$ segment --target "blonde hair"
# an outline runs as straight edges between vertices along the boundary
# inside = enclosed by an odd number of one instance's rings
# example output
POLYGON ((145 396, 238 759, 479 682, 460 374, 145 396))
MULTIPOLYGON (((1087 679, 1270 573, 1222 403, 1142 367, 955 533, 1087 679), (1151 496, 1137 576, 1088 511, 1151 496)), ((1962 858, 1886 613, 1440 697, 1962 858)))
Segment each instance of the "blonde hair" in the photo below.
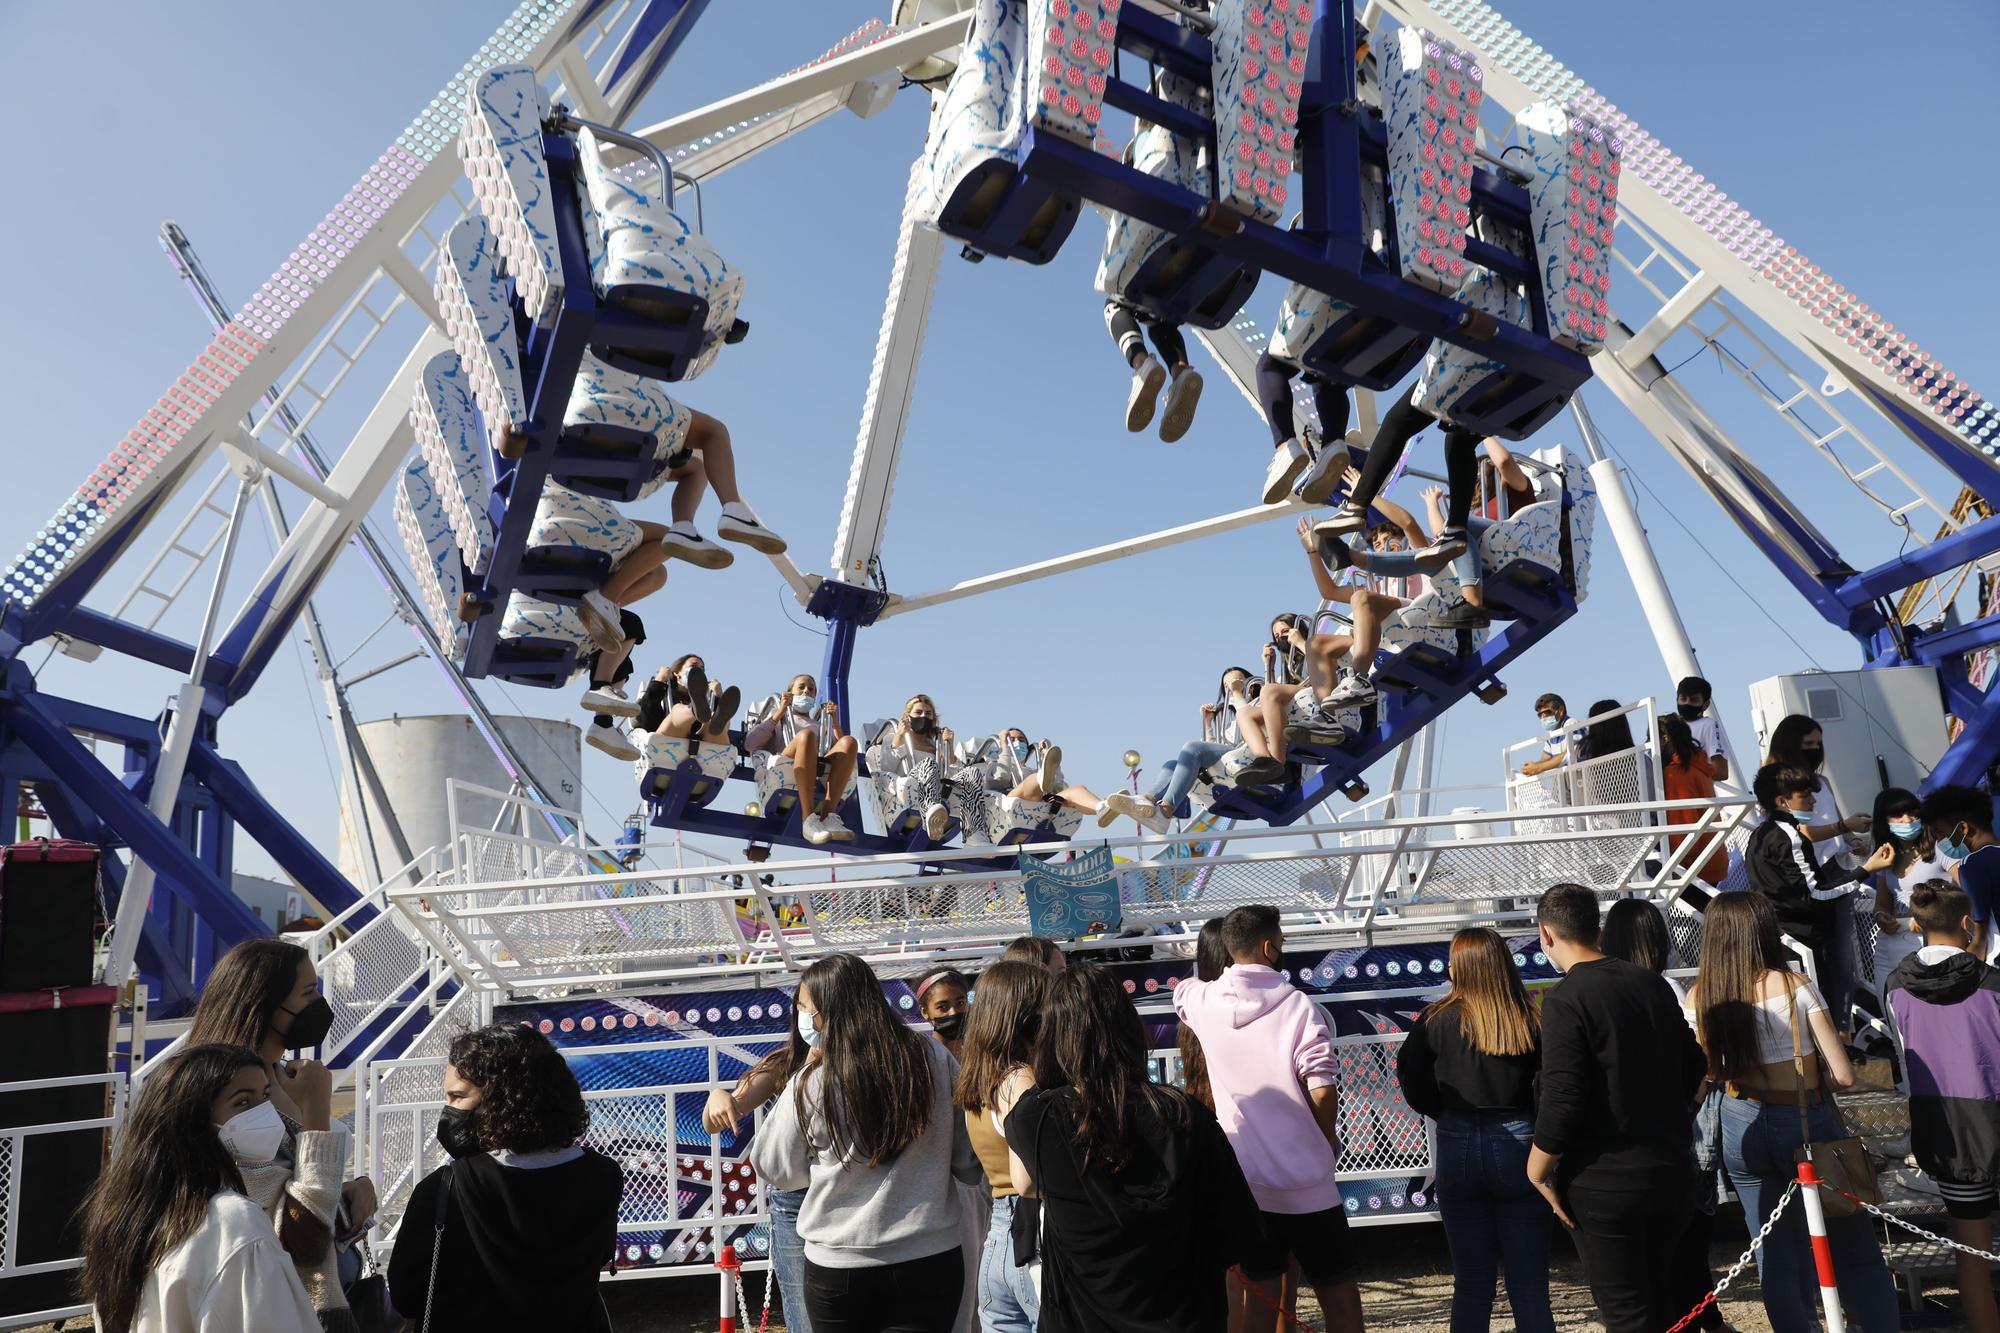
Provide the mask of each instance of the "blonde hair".
POLYGON ((1425 1020, 1454 1016, 1465 1039, 1475 1051, 1496 1057, 1532 1053, 1539 1045, 1539 1015, 1528 998, 1505 942, 1496 932, 1486 928, 1471 928, 1458 932, 1451 941, 1449 956, 1452 990, 1424 1010, 1425 1020))
POLYGON ((933 718, 940 727, 942 723, 937 704, 928 694, 918 693, 911 696, 904 705, 898 721, 899 732, 907 732, 910 712, 917 704, 921 703, 929 706, 933 718))

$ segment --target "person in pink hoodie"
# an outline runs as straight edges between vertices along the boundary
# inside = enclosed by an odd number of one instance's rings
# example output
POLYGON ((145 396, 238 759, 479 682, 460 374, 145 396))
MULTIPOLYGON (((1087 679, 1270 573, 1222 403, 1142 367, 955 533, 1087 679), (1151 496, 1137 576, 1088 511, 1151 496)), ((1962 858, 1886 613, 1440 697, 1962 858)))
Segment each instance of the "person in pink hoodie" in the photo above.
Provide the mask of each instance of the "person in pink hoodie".
POLYGON ((1276 1326, 1278 1285, 1293 1260, 1318 1297, 1330 1333, 1361 1333, 1362 1309, 1347 1244, 1348 1222, 1334 1173, 1339 1152, 1336 1061, 1328 1029, 1318 1007, 1278 971, 1284 943, 1278 910, 1268 905, 1238 907, 1223 919, 1222 935, 1233 963, 1214 982, 1188 978, 1175 985, 1174 998, 1177 1017, 1195 1031, 1206 1057, 1216 1113, 1256 1199, 1266 1233, 1257 1259, 1241 1264, 1243 1278, 1267 1299, 1252 1295, 1246 1309, 1245 1333, 1267 1333, 1276 1326))

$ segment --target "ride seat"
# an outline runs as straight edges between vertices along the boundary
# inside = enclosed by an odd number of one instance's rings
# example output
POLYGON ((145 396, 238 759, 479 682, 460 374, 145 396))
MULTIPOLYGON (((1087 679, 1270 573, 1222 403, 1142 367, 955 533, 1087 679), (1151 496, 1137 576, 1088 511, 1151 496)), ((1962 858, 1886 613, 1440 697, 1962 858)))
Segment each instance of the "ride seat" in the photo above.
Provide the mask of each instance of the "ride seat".
MULTIPOLYGON (((1272 356, 1336 384, 1385 391, 1399 382, 1421 362, 1431 340, 1389 320, 1293 282, 1282 300, 1269 345, 1272 356)), ((1385 266, 1388 221, 1382 175, 1364 164, 1360 185, 1364 241, 1385 266)))
POLYGON ((476 208, 489 222, 506 269, 515 279, 517 292, 530 319, 539 319, 564 282, 557 250, 553 187, 543 148, 542 125, 552 110, 539 78, 531 66, 516 64, 492 68, 469 81, 457 149, 464 172, 472 184, 476 208))
POLYGON ((1081 827, 1083 816, 1081 811, 1052 799, 1030 801, 1005 794, 988 792, 985 801, 988 837, 995 845, 1010 846, 1033 842, 1072 839, 1081 827))
POLYGON ((552 482, 544 487, 522 554, 513 589, 551 601, 570 604, 606 583, 613 569, 643 541, 639 527, 608 501, 579 493, 552 482))
POLYGON ((484 571, 491 559, 495 536, 490 510, 492 496, 491 457, 471 391, 470 380, 456 351, 445 351, 432 358, 422 369, 413 397, 411 424, 432 482, 437 484, 437 496, 465 563, 474 572, 484 571))
POLYGON ((700 807, 710 804, 721 789, 723 783, 733 777, 744 756, 735 744, 719 744, 634 730, 630 737, 642 753, 634 765, 642 798, 655 802, 665 798, 676 782, 685 776, 689 782, 685 805, 700 807))
POLYGON ((672 181, 661 181, 650 162, 614 169, 603 161, 598 138, 587 128, 578 130, 577 155, 581 178, 584 230, 594 287, 607 304, 662 326, 700 331, 700 341, 690 356, 667 354, 639 347, 606 346, 593 337, 593 348, 606 363, 630 373, 674 380, 694 379, 710 366, 724 344, 732 340, 745 283, 743 272, 728 263, 705 237, 671 207, 672 181))
POLYGON ((446 332, 459 359, 469 391, 481 414, 488 442, 497 453, 507 453, 505 434, 512 427, 524 427, 529 415, 523 379, 519 341, 506 286, 505 264, 498 241, 481 216, 471 213, 453 226, 439 252, 433 289, 446 332))
POLYGON ((586 351, 571 391, 558 444, 550 465, 550 478, 579 493, 624 503, 647 498, 666 483, 669 473, 693 458, 687 440, 693 420, 693 412, 666 394, 655 381, 614 368, 586 351))
POLYGON ((465 590, 463 565, 441 496, 424 458, 419 457, 406 466, 396 485, 393 504, 394 514, 430 625, 455 660, 462 661, 470 642, 470 625, 460 617, 459 606, 465 590))
POLYGON ((574 675, 583 656, 594 647, 574 608, 534 597, 517 589, 510 593, 488 674, 516 683, 549 688, 559 687, 574 675))
MULTIPOLYGON (((1110 210, 1102 210, 1107 216, 1107 236, 1093 284, 1099 292, 1169 324, 1219 328, 1231 321, 1253 291, 1261 271, 1208 249, 1199 232, 1181 236, 1110 210)), ((1163 126, 1148 124, 1140 129, 1126 152, 1132 167, 1205 198, 1212 194, 1214 172, 1207 147, 1174 134, 1163 126)), ((1184 77, 1162 73, 1155 78, 1155 91, 1164 99, 1207 119, 1212 114, 1205 87, 1184 77)))
POLYGON ((1456 296, 1477 269, 1465 257, 1471 214, 1471 192, 1480 104, 1484 101, 1483 71, 1470 53, 1423 29, 1407 25, 1390 34, 1382 64, 1388 168, 1397 238, 1396 252, 1403 277, 1448 296, 1456 296))
POLYGON ((1533 162, 1534 177, 1527 188, 1551 339, 1588 355, 1601 349, 1611 317, 1608 300, 1623 142, 1591 117, 1549 102, 1538 102, 1524 108, 1515 121, 1533 162))

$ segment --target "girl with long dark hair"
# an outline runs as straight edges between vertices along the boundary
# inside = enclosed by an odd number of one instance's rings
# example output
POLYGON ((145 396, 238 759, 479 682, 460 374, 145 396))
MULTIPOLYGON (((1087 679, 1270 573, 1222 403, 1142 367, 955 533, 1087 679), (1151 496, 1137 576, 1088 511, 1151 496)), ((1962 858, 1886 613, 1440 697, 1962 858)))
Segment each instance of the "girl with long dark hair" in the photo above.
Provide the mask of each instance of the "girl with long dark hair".
POLYGON ((459 1034, 449 1046, 436 1137, 451 1160, 416 1184, 404 1214, 403 1238, 393 1251, 388 1276, 393 1305, 422 1333, 468 1333, 503 1328, 537 1329, 552 1333, 609 1333, 610 1322, 597 1290, 599 1273, 614 1257, 623 1172, 615 1163, 580 1143, 590 1122, 580 1087, 563 1054, 544 1036, 525 1024, 502 1022, 459 1034))
MULTIPOLYGON (((710 1134, 735 1133, 754 1110, 782 1092, 814 1057, 814 1050, 800 1034, 795 1004, 787 1040, 742 1074, 733 1088, 712 1090, 703 1109, 703 1129, 710 1134)), ((805 1198, 805 1189, 779 1189, 764 1183, 771 1238, 771 1255, 788 1333, 812 1333, 804 1290, 804 1249, 798 1230, 798 1217, 805 1198)))
POLYGON ((1920 814, 1921 800, 1912 791, 1891 787, 1879 793, 1873 805, 1871 839, 1874 846, 1889 846, 1895 851, 1891 867, 1877 874, 1875 882, 1874 920, 1878 931, 1873 950, 1874 981, 1878 1000, 1884 995, 1887 979, 1898 964, 1918 951, 1924 941, 1916 926, 1911 896, 1918 886, 1937 880, 1951 880, 1949 869, 1937 851, 1935 839, 1920 814))
MULTIPOLYGON (((1209 1080, 1207 1062, 1198 1037, 1190 1025, 1183 1023, 1178 1026, 1177 1044, 1181 1062, 1183 1089, 1212 1111, 1214 1107, 1214 1099, 1209 1080)), ((1218 917, 1205 921, 1197 936, 1195 959, 1195 975, 1200 981, 1218 980, 1232 961, 1222 937, 1222 918, 1218 917)))
POLYGON ((1461 929, 1451 940, 1448 963, 1449 992, 1425 1008, 1398 1052, 1397 1075, 1409 1107, 1437 1121, 1437 1181, 1440 1209, 1454 1265, 1450 1333, 1483 1333, 1490 1325, 1496 1277, 1503 1273, 1516 1325, 1524 1333, 1552 1333, 1554 1326, 1548 1291, 1548 1209, 1526 1174, 1535 1107, 1534 1082, 1540 1063, 1540 1025, 1504 939, 1488 928, 1461 929))
POLYGON ((816 1055, 766 1117, 751 1151, 757 1177, 778 1189, 808 1189, 797 1225, 805 1244, 805 1299, 812 1324, 823 1333, 942 1333, 952 1327, 964 1282, 960 1249, 961 1203, 953 1181, 976 1184, 983 1178, 963 1122, 951 1103, 956 1064, 940 1042, 908 1026, 891 1008, 873 971, 853 954, 832 954, 813 963, 802 976, 796 999, 798 1031, 816 1055))
POLYGON ((1033 1081, 1031 1065, 1051 973, 1038 963, 1000 961, 980 975, 978 998, 966 1029, 955 1101, 964 1113, 968 1136, 984 1170, 991 1194, 991 1214, 977 1273, 979 1323, 986 1333, 1033 1333, 1041 1302, 1031 1266, 1038 1229, 1035 1206, 1012 1184, 1007 1147, 1001 1128, 1008 1110, 1033 1081))
POLYGON ((1261 1224, 1248 1184, 1211 1111, 1182 1091, 1149 1081, 1144 1027, 1118 980, 1102 967, 1078 962, 1052 981, 1033 1060, 1036 1087, 1024 1093, 1005 1120, 1013 1184, 1041 1194, 1044 1258, 1039 1333, 1223 1333, 1229 1320, 1223 1275, 1255 1245, 1261 1224))
MULTIPOLYGON (((1802 1143, 1845 1136, 1829 1093, 1854 1085, 1854 1073, 1818 990, 1809 979, 1788 970, 1776 916, 1766 896, 1753 893, 1718 894, 1705 910, 1699 975, 1688 1000, 1708 1062, 1710 1082, 1725 1083, 1729 1094, 1722 1102, 1723 1159, 1753 1234, 1767 1222, 1796 1173, 1794 1154, 1802 1143)), ((1867 1215, 1825 1218, 1842 1300, 1852 1323, 1868 1333, 1890 1333, 1899 1327, 1899 1303, 1867 1215)), ((1816 1326, 1807 1231, 1802 1210, 1787 1210, 1757 1253, 1763 1299, 1774 1333, 1807 1333, 1816 1326)))
POLYGON ((359 1238, 376 1211, 376 1193, 366 1176, 341 1183, 352 1154, 349 1128, 331 1116, 331 1074, 318 1059, 284 1060, 285 1052, 318 1048, 331 1033, 335 1014, 320 991, 316 971, 305 949, 281 939, 259 937, 234 946, 213 967, 192 1017, 188 1039, 191 1044, 220 1043, 255 1051, 270 1077, 270 1100, 284 1128, 273 1154, 260 1161, 238 1156, 245 1193, 265 1209, 326 1329, 343 1330, 354 1327, 340 1280, 338 1246, 359 1238))
POLYGON ((81 1289, 104 1333, 316 1333, 319 1319, 263 1208, 246 1196, 236 1157, 243 1151, 275 1150, 276 1128, 267 1109, 270 1078, 259 1056, 245 1047, 197 1043, 162 1061, 144 1083, 119 1145, 84 1204, 81 1289))

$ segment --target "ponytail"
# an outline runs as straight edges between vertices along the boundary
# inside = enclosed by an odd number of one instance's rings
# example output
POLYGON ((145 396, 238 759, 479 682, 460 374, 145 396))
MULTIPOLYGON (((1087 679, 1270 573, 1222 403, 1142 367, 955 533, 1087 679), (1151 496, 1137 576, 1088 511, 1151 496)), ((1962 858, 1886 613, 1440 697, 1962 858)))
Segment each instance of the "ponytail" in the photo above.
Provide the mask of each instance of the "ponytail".
POLYGON ((1912 914, 1920 931, 1927 936, 1933 934, 1949 935, 1962 932, 1962 924, 1971 913, 1969 897, 1961 888, 1944 879, 1932 879, 1917 885, 1911 892, 1912 914))

